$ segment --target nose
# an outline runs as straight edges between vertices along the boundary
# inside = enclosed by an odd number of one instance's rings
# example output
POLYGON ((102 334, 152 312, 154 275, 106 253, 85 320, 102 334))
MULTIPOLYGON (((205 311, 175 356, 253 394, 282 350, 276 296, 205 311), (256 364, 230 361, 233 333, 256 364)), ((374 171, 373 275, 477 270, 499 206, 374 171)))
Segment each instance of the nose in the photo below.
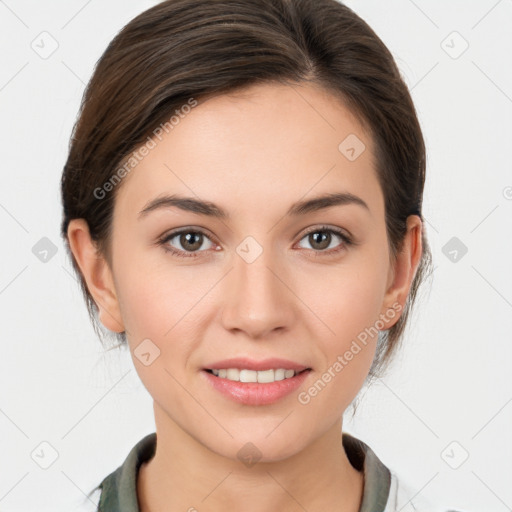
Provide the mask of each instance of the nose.
POLYGON ((289 329, 296 321, 293 292, 289 288, 285 271, 270 255, 270 251, 264 251, 255 261, 249 262, 237 254, 234 257, 234 267, 225 280, 223 293, 224 297, 222 319, 224 328, 231 331, 242 331, 249 337, 253 339, 264 339, 270 337, 274 331, 284 331, 289 329))

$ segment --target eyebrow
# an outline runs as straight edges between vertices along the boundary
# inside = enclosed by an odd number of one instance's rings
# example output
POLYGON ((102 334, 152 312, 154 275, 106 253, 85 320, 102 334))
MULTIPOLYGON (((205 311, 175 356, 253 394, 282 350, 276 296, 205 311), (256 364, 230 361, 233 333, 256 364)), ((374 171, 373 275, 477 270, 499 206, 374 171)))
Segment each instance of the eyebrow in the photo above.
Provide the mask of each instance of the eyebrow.
MULTIPOLYGON (((182 210, 223 220, 229 220, 230 216, 226 211, 214 203, 207 201, 189 197, 174 194, 160 196, 148 202, 139 213, 138 217, 140 219, 146 216, 151 212, 156 210, 176 207, 182 210)), ((318 211, 331 207, 351 204, 361 206, 369 212, 371 212, 366 202, 356 195, 346 192, 324 194, 307 200, 299 201, 293 204, 288 210, 286 216, 296 216, 318 211)))

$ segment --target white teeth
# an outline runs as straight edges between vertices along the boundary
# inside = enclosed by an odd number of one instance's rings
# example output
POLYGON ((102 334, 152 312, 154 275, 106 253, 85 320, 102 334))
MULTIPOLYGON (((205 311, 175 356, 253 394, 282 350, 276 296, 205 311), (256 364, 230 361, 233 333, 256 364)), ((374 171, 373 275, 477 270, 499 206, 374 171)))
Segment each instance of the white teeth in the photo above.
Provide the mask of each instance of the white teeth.
POLYGON ((274 372, 274 378, 276 381, 283 380, 285 377, 286 370, 282 369, 276 369, 274 372))
POLYGON ((271 369, 262 371, 258 371, 243 369, 230 368, 228 369, 213 369, 211 370, 213 374, 221 378, 226 378, 229 380, 249 383, 247 382, 269 383, 293 377, 297 373, 293 370, 277 369, 271 369))
POLYGON ((239 373, 239 382, 258 382, 258 374, 259 372, 251 370, 243 369, 239 371, 235 369, 230 374, 228 369, 228 378, 231 378, 231 380, 237 380, 235 371, 239 373))
POLYGON ((239 370, 232 368, 228 368, 227 371, 226 378, 230 380, 239 380, 239 370))

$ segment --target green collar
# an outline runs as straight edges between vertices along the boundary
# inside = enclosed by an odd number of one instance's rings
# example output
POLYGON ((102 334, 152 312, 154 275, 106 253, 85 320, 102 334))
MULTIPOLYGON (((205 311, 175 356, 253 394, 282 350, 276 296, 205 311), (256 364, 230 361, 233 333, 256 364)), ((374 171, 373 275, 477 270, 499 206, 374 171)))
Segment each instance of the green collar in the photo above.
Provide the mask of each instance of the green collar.
MULTIPOLYGON (((133 447, 122 465, 104 479, 99 486, 102 490, 98 507, 98 512, 140 512, 137 497, 137 477, 139 468, 142 463, 153 457, 156 447, 156 433, 151 433, 146 436, 133 447)), ((344 431, 342 437, 343 446, 352 465, 357 469, 364 472, 364 481, 363 498, 359 512, 381 512, 385 509, 389 494, 391 482, 391 474, 389 470, 380 460, 368 445, 344 431)))

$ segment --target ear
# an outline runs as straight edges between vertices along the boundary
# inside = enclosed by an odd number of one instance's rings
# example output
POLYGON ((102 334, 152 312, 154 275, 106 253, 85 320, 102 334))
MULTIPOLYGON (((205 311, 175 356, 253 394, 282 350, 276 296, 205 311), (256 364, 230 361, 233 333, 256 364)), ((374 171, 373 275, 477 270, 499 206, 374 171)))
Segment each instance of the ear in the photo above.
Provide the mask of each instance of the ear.
POLYGON ((72 219, 69 224, 67 232, 70 248, 85 280, 89 291, 93 298, 99 312, 99 318, 102 324, 108 329, 115 332, 124 332, 124 327, 121 316, 112 273, 107 261, 97 250, 96 246, 91 238, 87 222, 83 219, 72 219))
POLYGON ((380 318, 384 321, 385 325, 384 329, 389 329, 398 321, 401 315, 396 313, 391 314, 390 311, 400 312, 403 311, 410 289, 421 259, 422 253, 422 223, 421 218, 417 215, 409 215, 406 222, 407 230, 402 249, 396 258, 395 264, 390 266, 388 276, 387 287, 380 318))

